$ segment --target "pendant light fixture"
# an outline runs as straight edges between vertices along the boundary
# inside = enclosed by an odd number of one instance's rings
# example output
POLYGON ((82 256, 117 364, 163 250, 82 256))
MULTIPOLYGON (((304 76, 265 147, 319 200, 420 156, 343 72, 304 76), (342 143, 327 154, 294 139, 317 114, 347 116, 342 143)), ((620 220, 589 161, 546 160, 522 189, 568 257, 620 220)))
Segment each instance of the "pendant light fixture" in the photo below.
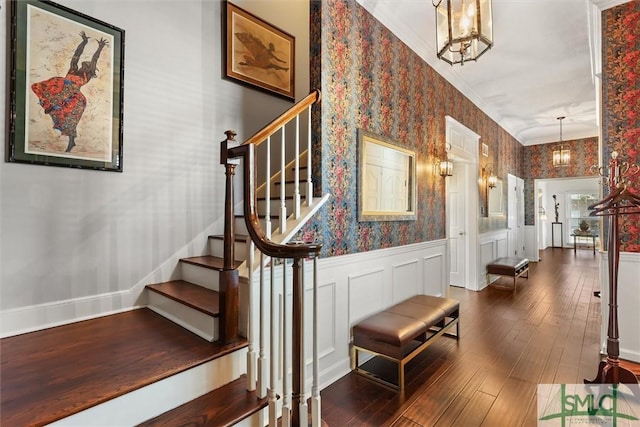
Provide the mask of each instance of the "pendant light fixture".
POLYGON ((492 7, 491 0, 432 0, 432 4, 436 9, 436 21, 437 57, 452 65, 458 63, 462 65, 467 61, 475 61, 489 49, 493 46, 492 23, 492 7))
POLYGON ((561 116, 556 119, 560 121, 560 138, 559 145, 553 150, 552 155, 552 162, 554 167, 568 166, 570 162, 570 150, 563 145, 562 134, 562 120, 565 119, 565 116, 561 116))

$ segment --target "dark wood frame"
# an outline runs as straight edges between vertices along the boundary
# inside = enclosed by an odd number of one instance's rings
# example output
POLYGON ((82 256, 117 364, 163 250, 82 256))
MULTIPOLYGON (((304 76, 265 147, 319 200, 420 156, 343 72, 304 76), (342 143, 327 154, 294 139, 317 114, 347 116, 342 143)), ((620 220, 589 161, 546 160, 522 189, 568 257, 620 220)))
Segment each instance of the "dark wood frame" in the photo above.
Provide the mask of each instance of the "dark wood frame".
MULTIPOLYGON (((123 115, 124 55, 124 30, 94 18, 47 0, 9 0, 11 13, 10 30, 11 36, 8 63, 9 80, 8 115, 9 119, 5 157, 6 161, 10 162, 122 172, 123 168, 122 156, 123 138, 122 119, 123 115), (98 70, 87 86, 95 86, 95 79, 108 75, 112 81, 102 86, 110 88, 111 94, 103 90, 108 107, 95 113, 102 120, 105 139, 98 138, 94 145, 104 144, 104 149, 95 153, 103 154, 102 158, 88 154, 61 151, 62 136, 58 130, 45 136, 42 132, 41 137, 52 138, 39 141, 40 150, 35 142, 31 148, 28 137, 33 121, 29 119, 30 105, 39 99, 29 88, 32 70, 26 67, 42 57, 30 50, 27 36, 37 26, 26 19, 29 10, 42 15, 50 15, 52 21, 71 26, 76 26, 77 33, 66 36, 66 29, 57 30, 64 36, 54 42, 63 46, 64 58, 54 64, 61 70, 63 63, 66 71, 71 58, 77 58, 74 50, 81 40, 79 32, 86 32, 89 40, 78 61, 89 61, 96 48, 98 37, 107 39, 108 43, 98 58, 98 70), (105 54, 109 54, 110 66, 103 68, 105 54), (73 45, 69 53, 67 45, 73 45), (48 149, 53 142, 56 146, 48 149)), ((43 109, 32 108, 31 113, 38 113, 42 128, 52 129, 54 125, 50 118, 46 118, 48 123, 44 124, 45 116, 50 114, 43 109)), ((88 121, 87 112, 93 105, 90 97, 77 122, 84 123, 88 121)), ((58 71, 53 71, 45 79, 66 77, 58 71)), ((81 134, 76 141, 81 144, 81 134)), ((45 46, 40 52, 46 52, 45 46)), ((98 106, 94 99, 93 106, 98 106)), ((55 108, 61 107, 54 103, 55 108)))
POLYGON ((225 77, 232 79, 268 92, 277 94, 291 100, 295 99, 295 38, 290 34, 272 25, 250 13, 229 2, 226 2, 225 38, 226 60, 225 77), (271 55, 272 60, 267 61, 269 65, 253 66, 246 63, 247 59, 256 59, 256 52, 271 55), (238 29, 250 30, 252 32, 236 33, 238 29), (238 34, 244 34, 247 41, 241 41, 238 34), (274 54, 267 46, 273 46, 275 50, 274 54), (249 49, 254 48, 254 55, 249 49), (281 73, 285 77, 278 78, 281 73))

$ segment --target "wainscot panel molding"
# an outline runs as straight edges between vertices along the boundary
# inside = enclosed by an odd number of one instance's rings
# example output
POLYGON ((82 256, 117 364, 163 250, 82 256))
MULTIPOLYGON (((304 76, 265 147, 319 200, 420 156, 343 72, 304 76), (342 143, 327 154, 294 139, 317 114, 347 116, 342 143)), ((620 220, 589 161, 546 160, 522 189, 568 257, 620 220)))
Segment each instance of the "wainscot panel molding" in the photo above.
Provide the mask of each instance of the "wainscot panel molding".
POLYGON ((532 262, 539 262, 539 254, 538 252, 539 248, 538 243, 536 237, 536 225, 524 225, 525 251, 525 257, 532 262))
POLYGON ((479 242, 480 254, 479 252, 480 263, 478 271, 477 284, 477 289, 481 290, 487 286, 486 266, 494 260, 501 257, 506 257, 508 252, 508 235, 507 230, 498 230, 493 232, 485 233, 479 235, 479 242))
POLYGON ((396 302, 416 294, 446 295, 448 287, 447 258, 448 249, 446 239, 439 240, 321 259, 318 260, 318 279, 320 287, 332 286, 333 292, 320 292, 318 313, 333 313, 333 320, 321 318, 319 322, 320 384, 323 388, 350 372, 349 347, 351 336, 351 325, 366 316, 392 305, 396 302), (331 345, 331 349, 324 348, 331 345))
MULTIPOLYGON (((638 277, 640 277, 640 253, 632 252, 621 252, 619 262, 618 293, 618 308, 620 351, 620 358, 635 362, 640 363, 640 329, 636 326, 640 324, 640 294, 638 286, 638 277)), ((602 323, 601 328, 601 352, 606 355, 606 346, 609 309, 608 310, 609 292, 608 269, 608 252, 600 252, 600 271, 602 323)))

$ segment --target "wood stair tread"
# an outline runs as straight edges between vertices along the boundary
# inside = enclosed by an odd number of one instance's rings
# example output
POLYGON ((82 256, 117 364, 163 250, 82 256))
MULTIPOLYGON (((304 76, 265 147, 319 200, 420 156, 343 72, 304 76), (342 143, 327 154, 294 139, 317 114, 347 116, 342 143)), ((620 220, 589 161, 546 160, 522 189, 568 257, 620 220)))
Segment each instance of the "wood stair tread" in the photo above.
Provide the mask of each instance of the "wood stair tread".
POLYGON ((45 425, 87 409, 228 354, 247 345, 246 340, 230 345, 208 342, 147 308, 144 308, 1 339, 2 353, 0 392, 2 398, 0 412, 0 426, 45 425))
MULTIPOLYGON (((279 195, 277 196, 271 196, 269 200, 274 201, 280 200, 281 199, 279 195)), ((288 195, 283 198, 286 200, 293 200, 293 195, 288 195)), ((265 201, 266 199, 266 197, 257 197, 256 200, 261 201, 265 201)))
POLYGON ((181 303, 201 312, 214 317, 218 317, 220 313, 219 306, 219 292, 182 280, 172 281, 147 285, 146 288, 173 300, 181 303))
MULTIPOLYGON (((185 258, 180 259, 180 261, 191 264, 219 271, 224 271, 224 262, 223 258, 212 256, 201 256, 185 258)), ((235 260, 235 268, 239 267, 242 261, 235 260)))
POLYGON ((137 427, 180 426, 202 426, 213 427, 234 425, 267 406, 267 398, 258 398, 255 391, 250 392, 246 390, 246 376, 242 377, 230 383, 145 422, 141 423, 137 427))
MULTIPOLYGON (((240 234, 235 234, 234 239, 237 242, 245 242, 250 238, 248 235, 240 234)), ((224 240, 224 235, 212 235, 208 236, 209 239, 218 240, 224 240)))

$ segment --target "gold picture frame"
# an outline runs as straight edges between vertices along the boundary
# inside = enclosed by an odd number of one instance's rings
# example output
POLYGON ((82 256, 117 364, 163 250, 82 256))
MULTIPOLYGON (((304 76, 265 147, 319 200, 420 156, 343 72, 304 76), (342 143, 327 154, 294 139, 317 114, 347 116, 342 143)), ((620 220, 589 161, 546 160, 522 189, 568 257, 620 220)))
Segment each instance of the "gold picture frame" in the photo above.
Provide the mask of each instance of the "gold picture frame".
POLYGON ((231 3, 226 2, 226 68, 225 77, 236 80, 243 83, 281 96, 293 100, 295 96, 295 38, 290 34, 272 25, 231 3))

